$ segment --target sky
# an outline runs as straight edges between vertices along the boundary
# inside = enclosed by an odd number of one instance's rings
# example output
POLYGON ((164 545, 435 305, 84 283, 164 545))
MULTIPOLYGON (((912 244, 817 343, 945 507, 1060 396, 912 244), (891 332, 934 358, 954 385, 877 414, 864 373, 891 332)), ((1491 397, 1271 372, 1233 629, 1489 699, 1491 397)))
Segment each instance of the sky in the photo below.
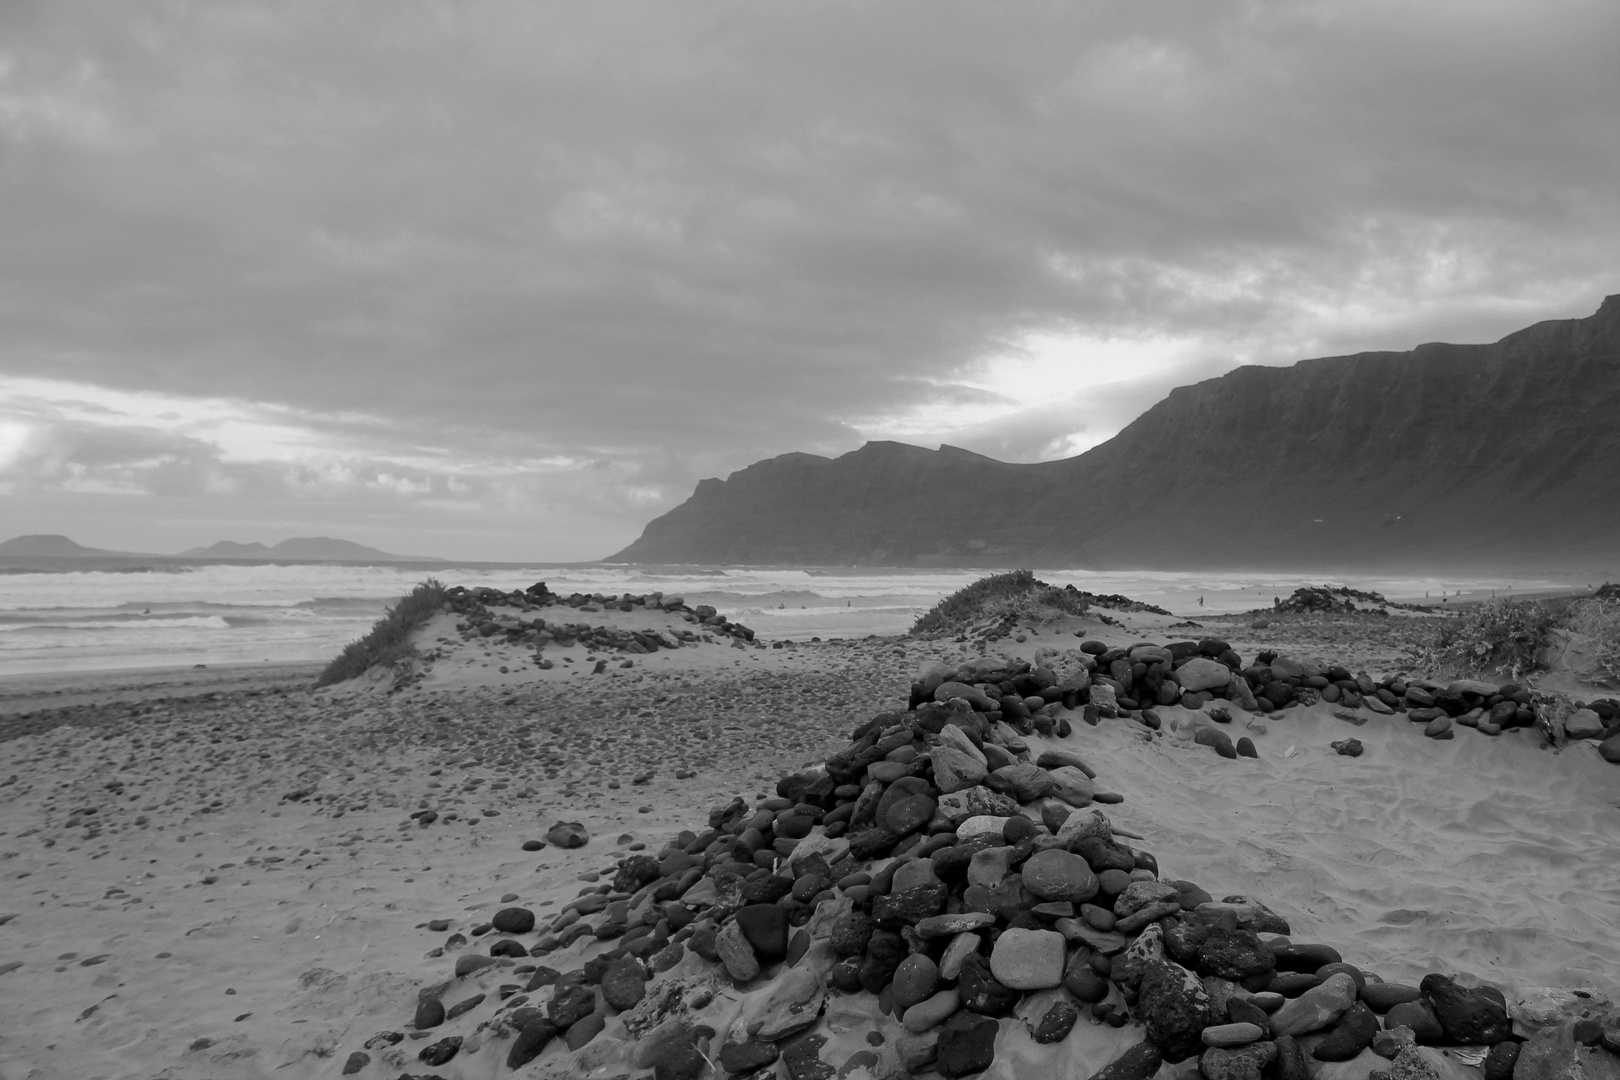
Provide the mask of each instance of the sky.
POLYGON ((1012 462, 1069 457, 1106 440, 1174 387, 1259 365, 1438 341, 1487 342, 1540 319, 1586 317, 1620 281, 1620 7, 1611 0, 1064 3, 599 2, 6 0, 0 7, 0 536, 61 532, 92 546, 161 553, 212 542, 329 534, 408 554, 496 560, 596 559, 619 549, 705 479, 793 450, 837 456, 875 438, 960 446, 1012 462))

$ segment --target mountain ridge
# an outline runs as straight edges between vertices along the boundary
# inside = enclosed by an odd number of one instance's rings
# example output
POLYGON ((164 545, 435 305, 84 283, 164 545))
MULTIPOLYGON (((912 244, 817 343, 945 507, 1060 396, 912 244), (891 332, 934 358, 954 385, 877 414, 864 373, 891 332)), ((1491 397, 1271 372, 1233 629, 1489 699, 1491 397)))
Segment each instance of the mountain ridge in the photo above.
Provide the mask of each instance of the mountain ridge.
POLYGON ((640 539, 605 561, 862 565, 1082 565, 1097 568, 1231 568, 1530 567, 1594 560, 1620 564, 1620 296, 1609 296, 1591 317, 1539 322, 1487 345, 1427 343, 1406 352, 1383 351, 1303 360, 1286 367, 1245 366, 1173 391, 1108 441, 1074 458, 1031 464, 1007 463, 948 446, 935 451, 898 443, 872 443, 833 459, 795 452, 755 463, 725 478, 701 481, 689 500, 647 525, 640 539))
POLYGON ((350 541, 327 537, 292 537, 269 546, 256 542, 242 543, 224 540, 171 555, 132 552, 86 547, 61 534, 28 534, 0 542, 0 556, 15 558, 139 558, 261 561, 290 560, 322 562, 442 562, 438 557, 397 555, 350 541))

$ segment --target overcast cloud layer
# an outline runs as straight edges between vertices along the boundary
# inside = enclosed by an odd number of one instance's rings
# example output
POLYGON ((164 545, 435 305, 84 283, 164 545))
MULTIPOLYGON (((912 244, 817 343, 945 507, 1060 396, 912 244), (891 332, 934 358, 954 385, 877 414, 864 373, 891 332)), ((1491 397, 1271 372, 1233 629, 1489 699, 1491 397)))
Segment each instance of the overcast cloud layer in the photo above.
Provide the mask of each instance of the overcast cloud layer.
POLYGON ((96 546, 166 551, 215 540, 332 533, 395 550, 489 559, 594 558, 619 548, 706 477, 788 450, 841 454, 874 437, 961 445, 1012 461, 1068 456, 1105 439, 1169 390, 1238 366, 1443 340, 1488 341, 1539 318, 1587 316, 1620 281, 1620 7, 1610 0, 1503 3, 830 4, 236 3, 8 1, 0 15, 0 533, 65 532, 96 546))

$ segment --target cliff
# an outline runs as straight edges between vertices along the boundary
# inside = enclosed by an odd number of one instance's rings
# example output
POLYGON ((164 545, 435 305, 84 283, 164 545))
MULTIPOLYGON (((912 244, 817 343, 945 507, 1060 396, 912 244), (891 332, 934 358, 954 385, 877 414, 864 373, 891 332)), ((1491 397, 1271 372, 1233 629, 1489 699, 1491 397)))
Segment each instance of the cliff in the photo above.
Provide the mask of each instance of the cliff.
POLYGON ((1548 570, 1620 561, 1620 298, 1611 295, 1591 318, 1542 322, 1488 345, 1426 344, 1413 350, 1307 360, 1285 368, 1247 367, 1173 392, 1109 441, 1076 458, 1040 464, 1008 464, 951 447, 930 451, 895 443, 872 443, 835 459, 794 453, 756 463, 726 479, 704 480, 688 501, 649 524, 640 538, 609 561, 720 563, 1354 569, 1470 566, 1548 570))

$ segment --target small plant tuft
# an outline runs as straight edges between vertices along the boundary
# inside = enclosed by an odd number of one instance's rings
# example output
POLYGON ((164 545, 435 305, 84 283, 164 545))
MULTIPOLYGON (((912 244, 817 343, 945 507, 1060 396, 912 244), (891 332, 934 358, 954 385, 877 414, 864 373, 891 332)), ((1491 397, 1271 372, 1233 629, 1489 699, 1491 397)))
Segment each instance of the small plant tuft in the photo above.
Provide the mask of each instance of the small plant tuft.
POLYGON ((446 588, 435 579, 429 578, 416 586, 411 593, 392 605, 365 636, 348 644, 343 650, 323 671, 316 682, 316 686, 325 686, 355 678, 377 664, 389 665, 401 659, 415 656, 417 651, 411 640, 413 634, 433 618, 443 607, 447 599, 446 588))
POLYGON ((1085 613, 1088 603, 1085 595, 1071 586, 1054 586, 1037 579, 1030 570, 1022 569, 985 577, 966 586, 942 600, 918 619, 911 629, 911 634, 956 633, 986 621, 1017 619, 1040 620, 1063 615, 1079 615, 1085 613))

